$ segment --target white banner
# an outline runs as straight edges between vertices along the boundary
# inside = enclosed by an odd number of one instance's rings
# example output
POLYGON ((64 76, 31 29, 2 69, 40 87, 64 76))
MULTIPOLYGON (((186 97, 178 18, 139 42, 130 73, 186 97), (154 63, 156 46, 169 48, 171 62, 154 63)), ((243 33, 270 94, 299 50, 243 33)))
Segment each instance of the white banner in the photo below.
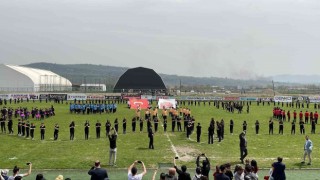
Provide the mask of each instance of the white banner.
POLYGON ((87 95, 86 94, 82 94, 78 93, 80 94, 67 94, 67 100, 86 100, 87 99, 87 95))
POLYGON ((309 98, 309 102, 314 103, 319 103, 320 101, 320 96, 314 96, 310 97, 307 98, 309 98))
POLYGON ((292 102, 292 96, 274 96, 274 101, 277 102, 292 102))
POLYGON ((163 109, 164 108, 169 109, 173 107, 174 108, 176 108, 176 100, 174 99, 159 99, 158 104, 159 109, 163 109))
POLYGON ((29 98, 29 95, 27 94, 10 94, 10 98, 13 99, 21 99, 21 97, 24 101, 25 100, 29 98))

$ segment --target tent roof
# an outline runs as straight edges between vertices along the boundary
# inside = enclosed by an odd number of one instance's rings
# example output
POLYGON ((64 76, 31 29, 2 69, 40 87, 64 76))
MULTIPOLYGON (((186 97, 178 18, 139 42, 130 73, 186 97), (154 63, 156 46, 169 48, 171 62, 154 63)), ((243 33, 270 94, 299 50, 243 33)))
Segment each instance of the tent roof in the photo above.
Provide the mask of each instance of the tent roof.
POLYGON ((35 84, 46 84, 61 85, 72 86, 71 82, 67 79, 58 75, 59 74, 54 73, 51 71, 33 68, 26 67, 22 66, 12 65, 4 65, 29 77, 33 82, 35 84))
POLYGON ((152 69, 140 67, 129 69, 119 78, 119 79, 114 88, 115 92, 123 89, 129 90, 127 89, 142 90, 162 90, 166 89, 166 88, 160 76, 152 69))

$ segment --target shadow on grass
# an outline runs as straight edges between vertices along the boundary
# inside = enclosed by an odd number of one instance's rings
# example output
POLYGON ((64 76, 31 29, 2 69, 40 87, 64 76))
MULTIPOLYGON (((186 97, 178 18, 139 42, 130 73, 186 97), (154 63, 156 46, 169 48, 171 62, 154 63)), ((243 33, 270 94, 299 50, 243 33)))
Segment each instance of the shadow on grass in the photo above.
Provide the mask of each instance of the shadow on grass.
POLYGON ((294 166, 300 169, 308 167, 306 164, 303 164, 300 162, 293 164, 294 166))
POLYGON ((149 148, 145 147, 138 147, 137 150, 151 150, 149 148))

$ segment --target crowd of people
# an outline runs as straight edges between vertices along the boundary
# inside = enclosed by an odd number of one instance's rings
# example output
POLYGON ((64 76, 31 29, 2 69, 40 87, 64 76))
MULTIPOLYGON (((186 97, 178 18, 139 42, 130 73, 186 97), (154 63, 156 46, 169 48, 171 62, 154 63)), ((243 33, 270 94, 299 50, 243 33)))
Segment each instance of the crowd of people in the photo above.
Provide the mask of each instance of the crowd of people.
MULTIPOLYGON (((149 140, 149 149, 154 149, 154 139, 155 133, 159 131, 159 127, 162 127, 165 133, 167 130, 169 116, 171 120, 171 131, 186 132, 186 137, 190 139, 190 135, 196 130, 197 142, 201 142, 202 128, 199 122, 195 127, 196 121, 191 113, 191 109, 185 107, 165 109, 160 110, 156 107, 150 108, 144 111, 144 119, 140 112, 142 112, 138 107, 131 121, 131 129, 134 134, 138 125, 140 133, 143 132, 145 122, 147 125, 147 132, 149 140)), ((0 123, 2 132, 6 133, 5 124, 7 120, 8 132, 14 134, 13 128, 12 117, 18 118, 17 132, 19 136, 34 139, 34 134, 36 127, 33 123, 29 123, 30 115, 33 120, 39 115, 39 120, 55 115, 54 107, 44 109, 34 108, 29 112, 27 108, 18 108, 14 110, 11 108, 2 108, 0 123)), ((230 164, 226 164, 217 166, 213 176, 216 180, 223 179, 255 179, 257 175, 258 169, 256 161, 254 161, 244 163, 245 159, 248 154, 247 147, 247 142, 245 136, 248 129, 248 125, 246 121, 242 121, 242 131, 239 136, 240 142, 240 160, 245 166, 237 165, 232 173, 230 164)), ((273 122, 276 118, 279 122, 279 134, 283 134, 284 122, 290 122, 293 116, 291 134, 295 134, 295 122, 299 116, 300 133, 305 135, 304 125, 310 122, 311 128, 311 133, 315 133, 315 125, 318 119, 318 112, 308 112, 308 111, 297 113, 296 110, 292 113, 283 109, 280 106, 273 109, 273 117, 269 121, 269 134, 273 134, 274 127, 273 122)), ((105 133, 109 140, 110 144, 109 165, 113 166, 116 165, 116 158, 117 148, 116 143, 119 130, 119 122, 117 117, 112 124, 108 119, 105 124, 105 133)), ((225 129, 225 123, 223 119, 219 121, 211 118, 208 129, 208 144, 214 144, 214 135, 216 131, 218 141, 220 142, 224 139, 225 129)), ((190 179, 209 179, 210 163, 208 158, 203 154, 197 157, 197 164, 195 176, 190 179), (202 157, 206 158, 200 163, 202 157)), ((160 174, 160 179, 189 179, 187 170, 187 166, 176 167, 176 159, 174 159, 174 167, 168 171, 168 174, 160 174)), ((92 114, 104 112, 106 105, 103 109, 99 104, 84 104, 80 109, 76 107, 76 104, 70 104, 70 112, 75 113, 92 114)), ((140 161, 135 161, 128 169, 128 179, 141 179, 146 173, 144 163, 140 161), (136 165, 142 164, 144 171, 138 175, 136 165)), ((233 113, 236 108, 240 114, 244 105, 243 103, 233 103, 213 102, 213 106, 220 107, 228 111, 233 113)), ((278 157, 278 162, 273 163, 272 167, 272 171, 269 176, 276 180, 278 176, 278 171, 284 172, 285 167, 282 162, 282 158, 278 157)), ((307 135, 304 150, 304 160, 300 163, 304 164, 307 156, 309 160, 307 165, 311 165, 311 155, 313 144, 307 135)), ((76 123, 72 121, 69 126, 70 132, 70 140, 74 140, 76 123)), ((100 121, 97 121, 94 126, 96 131, 96 138, 100 138, 102 125, 100 121)), ((85 140, 89 140, 90 122, 86 121, 84 125, 85 140)), ((94 178, 96 169, 101 169, 100 162, 96 161, 95 165, 88 173, 94 178)), ((43 121, 39 127, 40 131, 41 140, 45 140, 45 133, 46 127, 43 121)), ((58 140, 59 130, 59 124, 55 123, 54 128, 54 140, 58 140)), ((122 124, 123 135, 127 133, 127 119, 123 117, 122 124)), ((230 134, 233 134, 235 123, 231 118, 229 125, 230 129, 230 134)), ((20 174, 14 169, 13 171, 15 178, 32 173, 30 165, 30 173, 20 174)), ((255 126, 256 134, 259 134, 260 124, 256 119, 255 126)), ((247 113, 249 113, 249 107, 251 103, 247 103, 247 113)), ((113 108, 110 112, 116 112, 116 104, 113 108)), ((286 106, 294 107, 291 102, 286 106)), ((200 105, 199 102, 194 105, 200 105)), ((301 106, 300 103, 297 107, 301 106)), ((107 177, 107 172, 105 171, 107 177)))
POLYGON ((75 104, 71 103, 69 106, 70 110, 71 113, 82 114, 101 114, 105 112, 108 113, 116 113, 117 109, 117 104, 75 104))

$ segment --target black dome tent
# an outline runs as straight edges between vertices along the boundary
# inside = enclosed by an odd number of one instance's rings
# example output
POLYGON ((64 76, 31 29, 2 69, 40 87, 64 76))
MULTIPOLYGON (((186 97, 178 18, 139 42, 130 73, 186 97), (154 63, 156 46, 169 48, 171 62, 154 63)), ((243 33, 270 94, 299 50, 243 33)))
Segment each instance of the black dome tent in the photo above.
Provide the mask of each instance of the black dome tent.
POLYGON ((127 92, 130 90, 137 91, 153 91, 151 92, 158 91, 163 91, 167 90, 160 76, 152 69, 140 67, 129 69, 119 78, 114 88, 114 92, 127 92))

